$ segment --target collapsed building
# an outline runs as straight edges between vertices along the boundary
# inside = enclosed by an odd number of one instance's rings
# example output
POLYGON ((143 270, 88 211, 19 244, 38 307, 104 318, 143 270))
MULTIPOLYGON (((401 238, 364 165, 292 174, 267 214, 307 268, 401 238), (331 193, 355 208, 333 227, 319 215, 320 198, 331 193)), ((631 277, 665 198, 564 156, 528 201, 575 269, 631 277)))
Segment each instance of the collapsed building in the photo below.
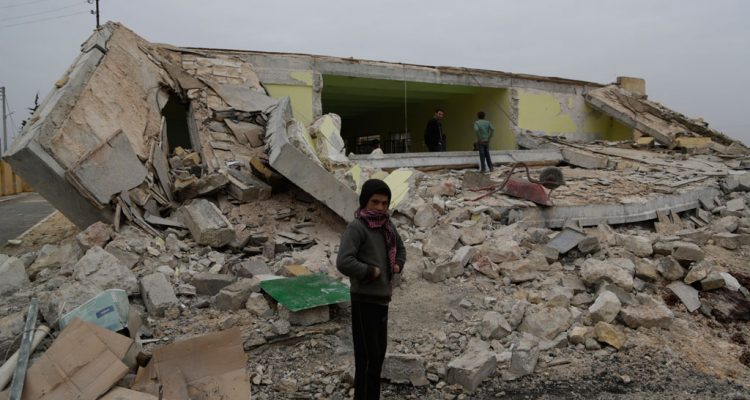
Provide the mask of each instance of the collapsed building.
MULTIPOLYGON (((473 310, 471 318, 451 310, 448 320, 460 334, 445 339, 458 356, 444 361, 436 350, 414 357, 419 340, 400 344, 401 354, 389 355, 391 381, 406 369, 409 383, 419 387, 445 381, 471 392, 503 362, 502 378, 512 380, 533 373, 541 349, 628 349, 623 329, 669 328, 676 316, 663 299, 666 286, 690 314, 695 311, 729 321, 746 319, 750 271, 708 259, 706 245, 737 252, 750 242, 750 214, 745 206, 750 183, 747 147, 697 121, 647 99, 643 80, 623 77, 614 85, 465 68, 421 66, 311 55, 178 47, 147 42, 120 24, 107 23, 82 45, 81 53, 29 121, 5 158, 18 174, 84 232, 77 239, 24 258, 26 276, 7 293, 30 284, 47 285, 57 274, 74 278, 42 297, 42 315, 50 325, 105 289, 121 288, 131 297, 140 293, 148 316, 169 320, 191 315, 179 305, 225 311, 248 310, 257 317, 241 335, 246 351, 290 334, 289 323, 303 326, 328 319, 329 313, 304 315, 265 302, 258 279, 322 272, 335 276, 335 245, 304 230, 318 222, 309 216, 295 220, 300 207, 263 208, 291 186, 295 203, 323 205, 345 222, 354 217, 358 189, 368 177, 382 178, 392 187, 394 218, 406 241, 409 255, 403 285, 454 285, 463 275, 475 278, 484 300, 460 302, 460 309, 473 310), (499 184, 519 162, 529 166, 535 176, 541 167, 558 166, 566 184, 544 194, 549 206, 499 184), (500 168, 490 176, 474 172, 477 161, 471 124, 478 110, 485 110, 497 130, 491 157, 500 168), (426 154, 421 132, 436 107, 446 109, 447 152, 426 154), (324 244, 325 249, 309 264, 294 257, 295 252, 324 244), (368 156, 369 143, 377 137, 383 144, 385 156, 368 156), (252 223, 237 211, 260 206, 252 223), (288 221, 289 230, 270 228, 272 221, 288 221), (653 231, 640 230, 637 224, 654 220, 653 231), (125 267, 104 273, 106 263, 125 267), (729 299, 710 293, 724 289, 729 299), (630 224, 616 232, 611 225, 630 224)), ((131 387, 152 393, 155 389, 142 381, 131 387)), ((253 385, 267 385, 262 367, 253 385)), ((333 218, 316 209, 318 218, 333 218)))

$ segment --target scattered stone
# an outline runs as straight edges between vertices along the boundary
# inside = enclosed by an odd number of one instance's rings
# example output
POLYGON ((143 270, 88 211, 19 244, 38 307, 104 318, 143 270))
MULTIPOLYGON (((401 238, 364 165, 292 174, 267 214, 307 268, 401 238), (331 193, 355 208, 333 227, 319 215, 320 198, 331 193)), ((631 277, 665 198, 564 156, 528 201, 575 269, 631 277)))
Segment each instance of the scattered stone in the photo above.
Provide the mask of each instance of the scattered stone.
POLYGON ((254 278, 243 278, 221 289, 218 294, 212 298, 212 306, 216 309, 222 311, 235 311, 241 309, 246 306, 246 304, 251 294, 260 292, 260 281, 254 278))
POLYGON ((711 271, 713 271, 713 265, 706 261, 701 261, 692 265, 689 271, 684 278, 684 282, 689 285, 702 280, 706 278, 711 271))
POLYGON ((652 261, 648 259, 637 259, 636 265, 635 276, 646 281, 653 282, 659 279, 659 275, 656 264, 655 266, 652 261))
POLYGON ((733 200, 727 201, 726 206, 728 211, 734 212, 741 211, 745 209, 745 202, 744 198, 740 197, 734 199, 733 200))
POLYGON ((523 300, 519 301, 515 301, 511 307, 510 315, 508 321, 513 331, 520 325, 523 320, 527 308, 530 304, 528 301, 523 300))
POLYGON ((572 318, 570 311, 566 308, 560 307, 550 307, 537 305, 533 305, 526 309, 523 321, 518 327, 518 331, 528 333, 537 337, 550 340, 554 338, 560 333, 566 331, 570 327, 572 318))
POLYGON ((126 291, 130 295, 138 293, 138 282, 136 277, 131 270, 120 263, 118 259, 100 247, 96 246, 88 250, 84 256, 73 266, 74 276, 77 280, 84 282, 88 282, 102 289, 121 289, 126 291))
POLYGON ((155 273, 141 277, 140 285, 141 295, 147 310, 152 316, 162 317, 168 309, 175 307, 179 305, 179 301, 176 296, 173 288, 171 284, 163 274, 159 273, 155 273))
POLYGON ((660 259, 658 263, 657 269, 662 276, 669 281, 673 281, 681 279, 686 275, 686 271, 674 257, 668 256, 660 259))
POLYGON ((17 350, 20 344, 20 338, 24 332, 26 312, 20 311, 0 318, 0 354, 12 354, 13 351, 17 350))
POLYGON ((730 250, 735 250, 741 246, 741 240, 744 240, 743 235, 736 234, 727 232, 721 232, 712 236, 712 239, 716 245, 717 245, 730 250))
POLYGON ((191 283, 196 289, 197 294, 204 295, 208 295, 212 296, 218 294, 221 289, 232 284, 235 280, 233 276, 224 274, 208 273, 198 273, 192 277, 191 283))
POLYGON ((471 263, 473 269, 493 279, 499 279, 500 275, 499 274, 497 265, 492 262, 488 257, 480 255, 476 255, 473 259, 472 264, 471 263))
POLYGON ((740 219, 736 216, 727 216, 720 218, 712 223, 711 227, 714 231, 719 232, 724 232, 731 233, 735 232, 738 228, 740 219))
POLYGON ((328 305, 321 306, 299 311, 293 312, 280 305, 278 307, 279 316, 288 321, 293 325, 300 326, 307 326, 330 321, 330 310, 328 305))
POLYGON ((539 245, 535 245, 533 248, 534 251, 538 251, 539 253, 543 254, 549 264, 550 263, 557 261, 559 257, 559 251, 556 249, 546 245, 541 244, 539 245))
POLYGON ((97 246, 103 248, 111 238, 113 233, 111 226, 100 221, 89 226, 84 230, 76 235, 76 239, 81 248, 84 252, 89 250, 91 248, 97 246))
POLYGON ((501 339, 509 335, 513 330, 512 328, 503 316, 499 313, 495 311, 489 311, 483 316, 480 328, 480 336, 484 339, 501 339))
POLYGON ((170 267, 167 265, 160 265, 160 266, 156 268, 156 272, 162 273, 163 274, 168 277, 171 277, 175 275, 175 270, 170 267))
POLYGON ((588 350, 592 351, 601 350, 601 346, 594 337, 590 337, 592 338, 587 338, 584 343, 585 349, 588 350))
POLYGON ((686 307, 689 312, 692 312, 700 308, 701 304, 698 291, 692 287, 680 281, 676 281, 666 286, 681 300, 681 301, 686 307))
POLYGON ((423 386, 429 384, 426 374, 423 357, 415 354, 387 353, 384 362, 382 370, 381 377, 393 383, 403 384, 410 383, 414 386, 423 386))
POLYGON ((40 312, 45 320, 50 324, 55 325, 62 316, 101 293, 102 289, 88 283, 74 281, 65 284, 53 291, 46 291, 39 294, 40 298, 40 312))
POLYGON ((216 206, 208 200, 202 199, 196 199, 189 204, 185 205, 178 210, 178 214, 182 221, 188 228, 197 243, 203 245, 208 245, 212 247, 221 247, 233 241, 236 235, 232 225, 216 206))
POLYGON ((516 284, 536 280, 539 276, 539 272, 531 263, 532 261, 528 258, 525 259, 501 263, 498 267, 506 275, 510 278, 511 282, 516 284))
POLYGON ((710 272, 708 276, 700 281, 702 290, 706 291, 718 289, 724 287, 725 283, 724 277, 718 272, 710 272))
POLYGON ((456 384, 460 385, 468 392, 473 392, 479 385, 483 379, 492 375, 496 368, 496 358, 494 352, 491 351, 488 343, 472 339, 467 347, 467 350, 459 357, 449 362, 446 375, 446 382, 450 384, 456 384))
POLYGON ((482 224, 477 223, 471 226, 462 228, 461 233, 460 240, 462 244, 469 246, 477 245, 482 243, 486 240, 487 236, 486 232, 483 228, 482 224))
POLYGON ((570 329, 568 333, 568 339, 571 344, 584 344, 587 339, 594 337, 594 328, 587 326, 577 326, 570 329))
POLYGON ((297 264, 290 264, 286 265, 279 269, 278 274, 282 276, 291 278, 292 277, 296 277, 301 276, 313 274, 308 268, 303 265, 297 264))
POLYGON ((27 275, 23 262, 19 259, 15 257, 3 257, 4 261, 0 259, 0 296, 7 296, 13 294, 30 281, 27 275))
POLYGON ((571 300, 571 305, 578 307, 587 305, 593 303, 594 300, 592 295, 588 293, 584 292, 575 295, 571 300))
POLYGON ((604 322, 598 322, 594 328, 594 335, 599 342, 605 343, 620 351, 628 337, 618 328, 611 324, 604 322))
POLYGON ((287 335, 291 330, 291 325, 289 321, 284 319, 279 319, 277 320, 272 322, 272 327, 275 334, 280 335, 287 335))
POLYGON ((703 259, 705 255, 698 245, 688 242, 676 242, 672 255, 677 261, 690 263, 691 262, 704 260, 703 259))
POLYGON ((137 252, 129 245, 127 240, 117 239, 108 243, 104 248, 104 250, 116 257, 120 263, 129 269, 133 269, 137 263, 141 260, 141 255, 137 252))
POLYGON ((620 311, 621 307, 621 302, 615 294, 609 291, 603 291, 597 298, 595 302, 589 308, 590 315, 593 322, 597 322, 601 321, 608 322, 612 322, 620 311))
POLYGON ((564 254, 576 247, 587 236, 579 230, 568 227, 566 227, 546 244, 546 245, 557 250, 560 254, 564 254))
POLYGON ((53 245, 44 245, 40 251, 34 263, 28 268, 27 272, 30 278, 34 280, 39 272, 44 269, 57 270, 55 269, 68 270, 83 256, 83 252, 76 240, 67 240, 62 242, 59 246, 53 245))
POLYGON ((645 237, 633 235, 618 235, 617 240, 618 244, 626 248, 630 252, 639 257, 647 257, 653 255, 653 249, 651 241, 645 237))
POLYGON ((453 254, 453 249, 457 243, 460 237, 460 231, 451 225, 441 225, 432 230, 431 234, 424 243, 423 248, 424 253, 429 257, 434 259, 445 258, 453 254))
POLYGON ((737 291, 741 289, 742 287, 738 280, 730 274, 726 272, 719 272, 719 273, 722 277, 723 278, 725 283, 724 285, 728 290, 733 291, 737 291))
POLYGON ((235 268, 235 272, 239 278, 240 277, 251 278, 257 275, 272 274, 272 272, 265 261, 260 257, 252 257, 254 258, 247 259, 243 261, 235 268))
POLYGON ((627 326, 634 329, 641 327, 648 328, 657 327, 667 329, 671 326, 674 316, 671 310, 662 302, 651 296, 642 293, 637 296, 639 304, 635 306, 626 306, 620 312, 620 317, 627 326))
POLYGON ((595 236, 588 236, 581 240, 578 244, 577 249, 583 254, 589 254, 597 252, 601 249, 599 238, 595 236))
POLYGON ((428 193, 432 196, 446 196, 451 197, 456 195, 456 186, 454 182, 450 180, 442 180, 437 184, 433 186, 428 189, 428 193))
POLYGON ((571 301, 574 296, 574 291, 573 289, 560 286, 555 286, 544 295, 547 305, 557 307, 568 307, 571 301))
POLYGON ((413 218, 414 225, 419 228, 430 229, 436 225, 438 221, 440 214, 430 203, 419 208, 413 218))
MULTIPOLYGON (((637 301, 635 296, 633 293, 625 291, 625 290, 618 286, 607 282, 602 282, 599 286, 597 290, 597 295, 598 295, 605 291, 608 291, 616 295, 622 305, 636 305, 637 301)), ((636 281, 640 281, 638 279, 634 279, 634 289, 636 286, 636 281)))
POLYGON ((250 294, 250 295, 244 307, 249 310, 252 314, 259 317, 266 318, 270 317, 274 314, 263 294, 254 292, 250 294))
POLYGON ((477 252, 477 248, 470 246, 464 246, 455 252, 455 253, 451 261, 458 262, 464 267, 473 259, 477 252))
POLYGON ((567 274, 562 277, 561 282, 563 287, 571 289, 575 292, 585 292, 586 290, 585 284, 583 282, 578 276, 574 275, 569 275, 567 274))
POLYGON ((510 367, 507 371, 504 371, 503 376, 503 380, 514 380, 533 373, 535 369, 538 360, 540 349, 537 341, 532 338, 524 336, 513 346, 510 367))
POLYGON ((462 275, 464 271, 464 267, 459 261, 451 261, 439 264, 433 264, 426 267, 422 274, 424 279, 430 282, 436 283, 441 282, 448 278, 455 277, 462 275))
POLYGON ((595 286, 604 281, 613 283, 628 291, 633 290, 633 277, 630 272, 614 264, 590 258, 585 260, 581 268, 581 276, 584 283, 590 286, 595 286))
POLYGON ((479 247, 479 254, 487 256, 493 263, 501 263, 509 261, 521 260, 521 249, 517 242, 510 240, 493 239, 491 240, 487 240, 484 244, 479 247))

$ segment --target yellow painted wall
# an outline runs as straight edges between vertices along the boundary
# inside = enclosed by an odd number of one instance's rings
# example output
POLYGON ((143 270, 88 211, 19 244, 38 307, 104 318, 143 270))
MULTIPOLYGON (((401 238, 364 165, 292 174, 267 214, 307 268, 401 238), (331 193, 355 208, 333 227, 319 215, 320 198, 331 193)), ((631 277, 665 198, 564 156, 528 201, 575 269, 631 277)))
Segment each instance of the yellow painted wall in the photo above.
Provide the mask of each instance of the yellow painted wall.
POLYGON ((264 84, 270 95, 275 98, 290 97, 293 114, 294 118, 301 122, 308 127, 313 121, 313 71, 295 71, 289 75, 300 83, 297 85, 275 84, 264 84))
POLYGON ((0 196, 4 196, 33 191, 33 189, 23 181, 12 170, 10 165, 4 161, 0 161, 0 196))

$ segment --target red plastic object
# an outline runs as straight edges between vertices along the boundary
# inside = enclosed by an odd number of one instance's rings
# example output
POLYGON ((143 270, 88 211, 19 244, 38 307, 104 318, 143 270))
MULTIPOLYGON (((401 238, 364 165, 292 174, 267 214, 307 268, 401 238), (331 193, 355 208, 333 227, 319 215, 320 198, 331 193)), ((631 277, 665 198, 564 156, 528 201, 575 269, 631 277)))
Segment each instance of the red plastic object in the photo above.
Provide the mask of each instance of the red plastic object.
POLYGON ((511 177, 509 177, 500 191, 511 196, 528 200, 540 205, 547 206, 552 206, 553 204, 547 193, 542 185, 538 183, 529 182, 528 180, 511 177))

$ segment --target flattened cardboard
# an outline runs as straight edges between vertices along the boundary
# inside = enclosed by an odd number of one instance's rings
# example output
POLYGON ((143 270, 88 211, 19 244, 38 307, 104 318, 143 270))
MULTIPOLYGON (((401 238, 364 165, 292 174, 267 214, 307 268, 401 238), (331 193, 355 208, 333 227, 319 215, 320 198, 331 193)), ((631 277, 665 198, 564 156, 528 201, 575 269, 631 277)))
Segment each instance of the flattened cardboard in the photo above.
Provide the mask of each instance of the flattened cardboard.
MULTIPOLYGON (((127 366, 121 361, 134 341, 129 338, 79 319, 75 319, 65 329, 46 352, 28 369, 24 385, 22 400, 55 400, 78 399, 96 399, 107 391, 128 372, 127 366)), ((0 394, 0 399, 7 399, 7 393, 0 394)))
POLYGON ((114 387, 102 397, 98 400, 157 400, 159 397, 146 393, 132 390, 121 387, 114 387))
POLYGON ((245 371, 246 357, 243 347, 239 327, 198 337, 175 343, 155 349, 151 361, 146 368, 139 369, 132 389, 157 395, 159 382, 163 385, 164 398, 171 400, 210 399, 235 400, 246 400, 250 398, 250 385, 245 371))

